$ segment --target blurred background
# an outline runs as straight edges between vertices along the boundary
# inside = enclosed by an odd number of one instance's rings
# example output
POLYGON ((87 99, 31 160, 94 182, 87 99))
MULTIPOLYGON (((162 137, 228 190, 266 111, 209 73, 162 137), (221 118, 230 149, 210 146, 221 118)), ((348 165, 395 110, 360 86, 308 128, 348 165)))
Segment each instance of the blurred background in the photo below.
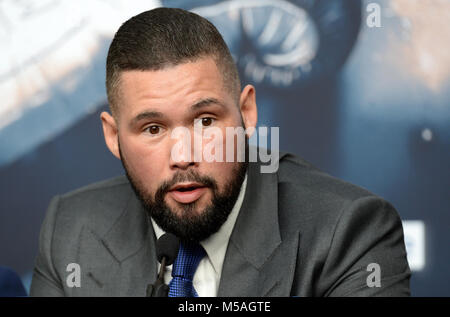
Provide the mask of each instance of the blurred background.
POLYGON ((450 296, 450 26, 450 0, 251 0, 205 1, 195 0, 151 1, 94 0, 70 1, 46 0, 0 0, 0 265, 7 266, 18 272, 28 290, 38 245, 39 230, 51 197, 103 179, 123 174, 122 165, 109 152, 104 143, 99 114, 107 108, 104 82, 106 54, 114 33, 125 20, 143 11, 161 6, 178 7, 194 11, 212 21, 224 37, 239 67, 242 83, 255 84, 259 111, 259 126, 280 126, 280 150, 295 153, 330 174, 366 188, 392 202, 403 220, 408 259, 412 271, 411 288, 412 296, 450 296))

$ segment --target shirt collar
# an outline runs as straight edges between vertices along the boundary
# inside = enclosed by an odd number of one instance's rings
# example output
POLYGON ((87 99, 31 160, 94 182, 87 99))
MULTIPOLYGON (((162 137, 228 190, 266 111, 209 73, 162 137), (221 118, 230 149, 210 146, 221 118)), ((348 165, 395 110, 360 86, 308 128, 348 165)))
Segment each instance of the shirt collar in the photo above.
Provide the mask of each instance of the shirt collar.
MULTIPOLYGON (((229 240, 238 215, 241 208, 245 193, 247 182, 247 174, 246 174, 240 190, 240 192, 233 208, 227 219, 218 231, 206 239, 200 242, 207 254, 216 273, 220 276, 229 240)), ((165 233, 156 223, 151 217, 152 224, 157 239, 165 233)))

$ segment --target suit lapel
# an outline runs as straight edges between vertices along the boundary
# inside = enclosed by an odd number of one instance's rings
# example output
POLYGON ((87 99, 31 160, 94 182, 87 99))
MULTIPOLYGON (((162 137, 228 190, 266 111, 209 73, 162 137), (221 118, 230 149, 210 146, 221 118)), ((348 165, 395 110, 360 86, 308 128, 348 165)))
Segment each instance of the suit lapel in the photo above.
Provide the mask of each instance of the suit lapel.
POLYGON ((122 262, 140 249, 146 240, 150 225, 148 218, 141 204, 135 194, 132 191, 129 196, 129 199, 126 207, 111 229, 106 233, 102 240, 105 246, 111 253, 117 261, 122 262))
POLYGON ((278 179, 276 173, 269 173, 261 174, 260 169, 260 163, 249 163, 248 176, 248 182, 243 203, 229 242, 223 268, 218 292, 218 296, 289 296, 294 272, 299 240, 298 232, 288 237, 282 238, 280 231, 278 219, 278 179))
POLYGON ((82 294, 109 296, 144 296, 147 285, 155 281, 157 274, 157 263, 155 249, 155 238, 152 226, 141 204, 133 192, 131 192, 126 207, 108 232, 102 238, 88 227, 83 228, 80 240, 80 263, 84 263, 82 268, 87 287, 81 288, 82 294))

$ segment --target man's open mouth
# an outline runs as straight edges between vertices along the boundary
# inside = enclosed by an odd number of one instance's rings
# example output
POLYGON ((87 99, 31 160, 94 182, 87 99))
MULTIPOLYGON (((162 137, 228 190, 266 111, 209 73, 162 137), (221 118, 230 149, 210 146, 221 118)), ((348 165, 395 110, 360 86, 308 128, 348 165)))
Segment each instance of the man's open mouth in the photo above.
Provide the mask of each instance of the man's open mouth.
POLYGON ((175 191, 173 190, 184 192, 194 190, 198 188, 205 187, 203 184, 194 182, 189 182, 187 183, 180 183, 173 186, 171 188, 169 191, 175 191))
POLYGON ((195 190, 195 189, 199 187, 194 187, 194 186, 192 187, 188 187, 175 189, 178 191, 183 192, 195 190))
POLYGON ((198 183, 194 183, 181 183, 174 186, 169 190, 169 195, 176 201, 184 204, 191 203, 195 201, 201 197, 206 191, 207 187, 205 185, 198 183))

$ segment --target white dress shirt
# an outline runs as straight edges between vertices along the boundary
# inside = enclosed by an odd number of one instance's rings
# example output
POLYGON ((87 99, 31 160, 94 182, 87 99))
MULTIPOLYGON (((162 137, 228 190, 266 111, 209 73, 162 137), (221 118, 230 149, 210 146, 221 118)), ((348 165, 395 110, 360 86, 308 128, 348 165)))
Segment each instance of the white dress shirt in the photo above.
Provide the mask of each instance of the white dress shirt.
MULTIPOLYGON (((200 242, 207 254, 200 262, 198 267, 194 275, 193 282, 194 287, 200 297, 216 297, 218 289, 225 255, 228 243, 243 201, 247 182, 247 176, 246 174, 236 202, 230 214, 225 222, 218 231, 206 239, 200 242)), ((165 282, 168 286, 172 278, 171 274, 172 270, 172 265, 166 267, 166 271, 164 277, 165 282)), ((165 233, 155 222, 151 219, 155 234, 157 239, 165 233)), ((158 273, 160 266, 158 262, 158 273)))

